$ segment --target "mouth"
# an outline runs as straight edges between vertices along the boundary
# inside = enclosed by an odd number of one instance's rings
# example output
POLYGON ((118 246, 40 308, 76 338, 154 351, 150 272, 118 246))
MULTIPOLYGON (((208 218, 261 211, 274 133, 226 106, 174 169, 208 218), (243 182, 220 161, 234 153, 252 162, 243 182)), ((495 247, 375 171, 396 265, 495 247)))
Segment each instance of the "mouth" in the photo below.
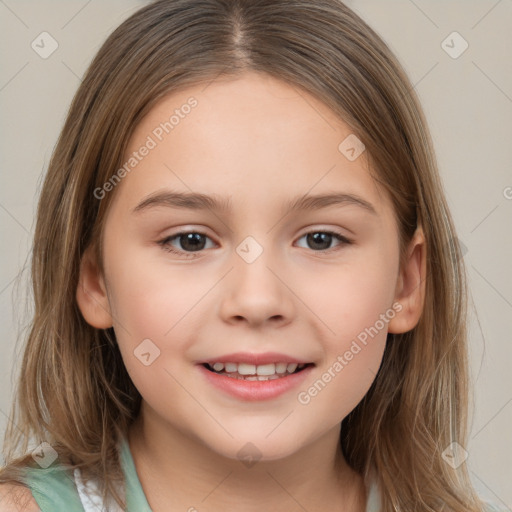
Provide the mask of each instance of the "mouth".
POLYGON ((300 363, 302 364, 281 362, 258 365, 244 363, 222 362, 216 362, 214 363, 203 363, 202 366, 212 373, 239 380, 250 381, 265 381, 282 379, 302 372, 310 367, 315 366, 315 363, 300 363))

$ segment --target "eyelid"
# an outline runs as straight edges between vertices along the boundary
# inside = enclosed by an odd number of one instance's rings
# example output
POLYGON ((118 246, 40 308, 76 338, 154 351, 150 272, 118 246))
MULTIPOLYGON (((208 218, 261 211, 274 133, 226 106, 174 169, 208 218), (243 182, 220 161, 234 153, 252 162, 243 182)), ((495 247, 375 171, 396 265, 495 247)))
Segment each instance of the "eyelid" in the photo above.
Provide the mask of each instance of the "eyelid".
POLYGON ((300 238, 307 234, 319 232, 326 233, 335 234, 351 243, 355 240, 349 235, 343 233, 349 231, 350 233, 354 233, 346 228, 334 227, 330 227, 323 225, 314 224, 305 228, 301 235, 296 238, 300 238))

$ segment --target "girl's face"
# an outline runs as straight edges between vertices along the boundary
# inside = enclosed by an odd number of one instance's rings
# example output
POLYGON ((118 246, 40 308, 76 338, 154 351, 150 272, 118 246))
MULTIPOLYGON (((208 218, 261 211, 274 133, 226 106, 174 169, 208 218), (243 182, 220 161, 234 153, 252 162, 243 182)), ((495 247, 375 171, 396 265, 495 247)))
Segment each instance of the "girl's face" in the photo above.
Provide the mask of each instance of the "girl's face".
MULTIPOLYGON (((341 420, 364 398, 380 366, 388 331, 403 331, 413 327, 412 308, 402 300, 412 279, 399 271, 399 239, 392 204, 370 176, 364 149, 353 133, 324 105, 303 91, 264 75, 249 72, 240 78, 192 87, 164 98, 137 126, 125 156, 128 166, 94 195, 115 194, 104 227, 104 279, 100 276, 91 307, 78 295, 86 319, 101 329, 113 325, 126 368, 143 398, 144 419, 179 433, 228 458, 250 457, 271 460, 289 455, 334 432, 338 435, 341 420), (311 364, 296 375, 267 381, 242 381, 216 375, 204 367, 205 362, 266 362, 260 373, 272 372, 272 364, 298 361, 311 364)), ((255 368, 240 366, 240 372, 254 373, 255 368)))

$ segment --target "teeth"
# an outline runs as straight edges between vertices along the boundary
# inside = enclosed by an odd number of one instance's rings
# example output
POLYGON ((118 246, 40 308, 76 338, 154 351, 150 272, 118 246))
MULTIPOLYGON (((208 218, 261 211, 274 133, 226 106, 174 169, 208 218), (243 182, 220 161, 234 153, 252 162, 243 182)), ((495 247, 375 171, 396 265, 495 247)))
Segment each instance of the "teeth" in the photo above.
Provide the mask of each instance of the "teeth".
POLYGON ((285 363, 279 363, 275 364, 275 369, 276 373, 280 374, 281 373, 285 373, 287 370, 287 364, 285 363))
MULTIPOLYGON (((229 373, 233 372, 237 372, 238 368, 238 365, 235 363, 226 363, 225 366, 225 371, 229 373)), ((219 363, 222 364, 224 363, 219 363)))
MULTIPOLYGON (((296 370, 298 365, 295 363, 291 363, 287 365, 287 370, 289 373, 293 373, 296 370)), ((303 364, 302 366, 304 366, 303 364)))
POLYGON ((275 374, 270 376, 254 376, 256 375, 248 376, 242 376, 238 374, 232 374, 234 373, 229 374, 225 373, 227 374, 222 374, 230 378, 241 380, 258 381, 265 381, 278 379, 283 378, 275 374))
POLYGON ((228 363, 216 362, 212 365, 209 365, 214 371, 228 374, 235 373, 239 375, 233 375, 234 378, 245 378, 245 380, 272 380, 272 378, 278 378, 278 375, 289 374, 294 373, 297 369, 301 369, 305 367, 305 364, 289 363, 289 364, 280 362, 261 365, 257 365, 242 363, 228 363), (239 377, 241 376, 249 376, 247 377, 239 377))
POLYGON ((270 364, 257 366, 256 371, 257 375, 262 376, 267 376, 272 375, 276 373, 276 365, 272 363, 270 364))
POLYGON ((239 363, 238 366, 238 373, 242 375, 255 375, 256 371, 256 366, 254 365, 247 364, 243 363, 239 363))

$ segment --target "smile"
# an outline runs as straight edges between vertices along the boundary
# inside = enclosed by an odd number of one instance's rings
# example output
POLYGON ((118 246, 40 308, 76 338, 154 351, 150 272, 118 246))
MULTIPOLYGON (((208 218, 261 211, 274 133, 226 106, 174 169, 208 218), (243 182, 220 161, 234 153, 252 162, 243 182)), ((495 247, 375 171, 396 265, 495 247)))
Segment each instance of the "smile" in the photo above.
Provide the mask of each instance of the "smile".
POLYGON ((314 369, 315 363, 268 363, 261 365, 256 365, 245 363, 228 363, 216 362, 212 363, 203 363, 196 366, 199 370, 206 383, 215 389, 236 399, 244 401, 258 401, 271 400, 291 392, 299 386, 303 386, 305 381, 314 369))

